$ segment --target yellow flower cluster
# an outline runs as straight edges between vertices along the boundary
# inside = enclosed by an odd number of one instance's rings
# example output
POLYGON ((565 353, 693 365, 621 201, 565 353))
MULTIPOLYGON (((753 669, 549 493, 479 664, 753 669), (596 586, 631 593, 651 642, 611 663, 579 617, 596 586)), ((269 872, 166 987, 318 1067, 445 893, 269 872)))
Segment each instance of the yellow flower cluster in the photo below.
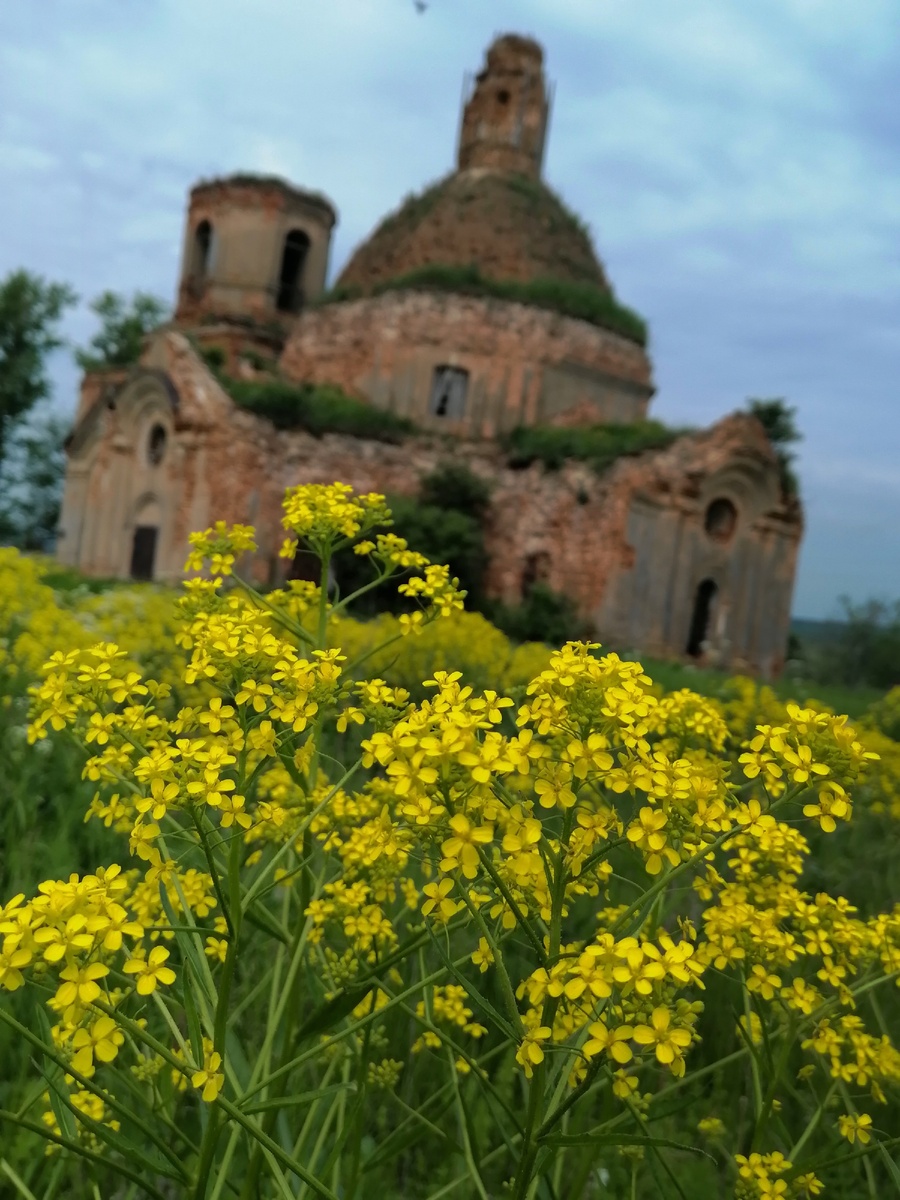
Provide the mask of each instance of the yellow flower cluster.
POLYGON ((224 521, 218 521, 214 526, 202 532, 195 532, 188 535, 191 552, 185 564, 185 571, 201 571, 207 564, 213 576, 227 576, 232 574, 235 562, 242 554, 254 552, 256 546, 253 527, 237 524, 229 527, 224 521))
MULTIPOLYGON (((378 526, 390 523, 390 513, 385 503, 384 496, 374 493, 355 495, 350 485, 335 483, 331 485, 302 485, 288 489, 284 503, 283 527, 297 538, 307 542, 313 551, 319 553, 327 552, 340 540, 350 541, 378 526)), ((282 550, 283 557, 293 557, 296 545, 294 538, 288 538, 282 550)))
POLYGON ((775 1151, 765 1154, 735 1155, 739 1178, 735 1193, 736 1200, 785 1200, 818 1196, 823 1191, 823 1185, 813 1173, 809 1172, 786 1179, 782 1177, 792 1170, 793 1164, 780 1152, 775 1151))
POLYGON ((47 565, 27 557, 12 548, 0 546, 0 673, 21 673, 30 678, 58 645, 80 646, 89 640, 82 625, 72 613, 59 604, 53 590, 41 581, 47 565))
MULTIPOLYGON (((413 570, 399 590, 424 606, 413 615, 358 624, 322 589, 298 581, 268 595, 222 584, 255 541, 249 527, 218 525, 191 538, 190 568, 213 576, 192 579, 170 617, 176 646, 157 678, 144 676, 120 641, 81 636, 50 656, 32 690, 31 740, 72 730, 87 750, 83 773, 97 788, 88 814, 125 836, 134 865, 42 884, 33 898, 15 897, 0 910, 0 987, 14 992, 30 982, 48 991, 57 1049, 70 1069, 71 1095, 127 1054, 135 1080, 154 1087, 166 1058, 139 1052, 138 1026, 184 996, 185 1020, 156 1023, 154 1052, 179 1039, 167 1062, 178 1080, 211 1105, 238 1097, 239 1074, 257 1051, 253 1044, 232 1055, 241 1023, 189 1007, 199 978, 204 1006, 230 989, 252 925, 254 939, 271 937, 290 955, 282 1014, 298 1007, 294 977, 302 960, 310 990, 348 1022, 355 1053, 378 1051, 354 1078, 389 1091, 401 1078, 407 1053, 453 1061, 455 1087, 485 1053, 507 1051, 537 1096, 550 1079, 556 1099, 608 1085, 625 1112, 648 1107, 638 1083, 684 1077, 706 1020, 700 994, 712 973, 731 973, 746 1004, 738 1035, 748 1050, 796 1039, 830 1081, 869 1092, 879 1103, 900 1079, 900 1054, 885 1033, 871 1031, 857 1007, 861 994, 900 971, 900 910, 863 918, 848 900, 801 887, 810 841, 848 819, 893 742, 812 705, 785 705, 740 680, 723 703, 683 690, 659 695, 641 666, 589 643, 515 651, 481 618, 462 613, 457 582, 393 535, 375 531, 391 521, 383 499, 336 484, 294 487, 285 500, 284 527, 322 557, 353 541, 382 581, 413 570), (395 1016, 414 1032, 401 1049, 381 1029, 395 1016), (401 641, 402 633, 427 626, 420 639, 401 641), (452 668, 458 654, 472 675, 452 668)), ((814 1196, 822 1186, 775 1151, 736 1158, 739 1197, 814 1196)), ((845 1138, 870 1136, 864 1116, 838 1122, 845 1138)), ((708 1117, 700 1132, 720 1138, 727 1131, 708 1117)))

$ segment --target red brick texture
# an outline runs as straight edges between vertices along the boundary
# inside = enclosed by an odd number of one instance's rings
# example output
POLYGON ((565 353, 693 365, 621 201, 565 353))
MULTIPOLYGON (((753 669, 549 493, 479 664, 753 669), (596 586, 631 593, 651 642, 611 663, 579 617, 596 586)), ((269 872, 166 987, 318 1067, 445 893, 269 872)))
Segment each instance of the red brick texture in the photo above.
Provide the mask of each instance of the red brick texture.
POLYGON ((517 303, 445 293, 403 290, 365 299, 328 304, 308 311, 297 320, 281 359, 282 372, 292 380, 336 384, 378 406, 408 417, 427 428, 487 438, 521 424, 565 422, 568 409, 577 409, 582 422, 633 421, 643 416, 653 389, 650 362, 643 348, 624 337, 579 320, 517 303), (429 407, 434 369, 447 364, 470 372, 465 411, 458 422, 431 414, 429 407))
POLYGON ((395 446, 332 434, 317 439, 303 432, 283 432, 235 407, 180 334, 161 335, 145 356, 145 368, 121 390, 114 409, 99 406, 83 418, 72 441, 60 553, 63 560, 94 574, 127 574, 133 528, 148 510, 161 522, 158 576, 177 579, 186 553, 188 533, 220 519, 256 524, 261 552, 248 568, 261 582, 284 570, 276 555, 281 542, 280 505, 285 487, 299 483, 345 481, 360 489, 415 496, 422 477, 446 461, 461 461, 492 485, 485 539, 490 557, 488 594, 515 604, 530 580, 544 578, 570 598, 599 634, 618 645, 667 656, 684 655, 698 583, 713 578, 721 598, 703 650, 707 660, 769 675, 778 671, 786 643, 793 576, 802 523, 799 505, 781 495, 777 459, 756 420, 738 413, 703 433, 682 438, 668 449, 620 460, 599 478, 587 465, 572 461, 556 472, 535 464, 523 470, 510 469, 496 441, 420 435, 395 446), (708 504, 722 497, 731 499, 739 513, 736 531, 727 544, 712 540, 703 528, 708 504), (146 465, 148 429, 161 420, 169 429, 166 458, 158 468, 146 465))

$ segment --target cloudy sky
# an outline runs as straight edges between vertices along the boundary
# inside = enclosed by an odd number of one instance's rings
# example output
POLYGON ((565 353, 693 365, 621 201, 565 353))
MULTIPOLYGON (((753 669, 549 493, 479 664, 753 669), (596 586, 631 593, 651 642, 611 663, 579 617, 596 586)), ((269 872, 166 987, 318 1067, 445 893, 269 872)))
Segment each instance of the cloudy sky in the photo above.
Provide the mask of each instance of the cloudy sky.
MULTIPOLYGON (((102 290, 145 290, 173 299, 186 193, 196 178, 242 169, 271 172, 330 195, 340 211, 331 274, 386 211, 452 166, 462 81, 497 32, 527 32, 543 42, 556 93, 545 169, 548 180, 589 224, 620 299, 649 319, 657 385, 654 414, 670 423, 706 423, 756 397, 784 396, 797 407, 805 436, 799 466, 808 522, 794 607, 801 616, 831 615, 838 595, 900 597, 900 5, 896 0, 429 0, 423 14, 408 0, 32 0, 0 7, 0 276, 20 266, 73 285, 84 301, 66 322, 66 335, 83 344, 95 327, 85 304, 102 290)), ((72 411, 77 377, 69 359, 60 355, 54 366, 57 406, 72 411)))

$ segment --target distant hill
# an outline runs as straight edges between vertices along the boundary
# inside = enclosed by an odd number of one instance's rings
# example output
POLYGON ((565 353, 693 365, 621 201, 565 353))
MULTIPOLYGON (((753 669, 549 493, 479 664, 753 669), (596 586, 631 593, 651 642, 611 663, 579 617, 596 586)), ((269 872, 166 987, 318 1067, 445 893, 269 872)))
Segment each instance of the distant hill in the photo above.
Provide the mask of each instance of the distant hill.
POLYGON ((809 644, 826 644, 837 640, 845 626, 844 622, 837 620, 820 620, 792 617, 790 631, 799 641, 809 644))

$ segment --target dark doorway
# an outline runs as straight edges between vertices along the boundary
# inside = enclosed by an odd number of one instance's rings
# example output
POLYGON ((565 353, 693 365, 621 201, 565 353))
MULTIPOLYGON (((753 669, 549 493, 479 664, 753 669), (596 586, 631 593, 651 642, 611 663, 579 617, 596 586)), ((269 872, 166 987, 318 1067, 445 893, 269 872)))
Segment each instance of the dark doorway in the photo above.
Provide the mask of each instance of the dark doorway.
POLYGON ((701 582, 697 589, 686 653, 693 657, 699 657, 702 653, 704 643, 707 639, 712 604, 718 589, 716 583, 709 578, 701 582))
POLYGON ((157 526, 136 526, 134 533, 130 570, 131 577, 140 580, 152 580, 158 532, 157 526))
POLYGON ((303 269, 310 245, 310 239, 302 230, 293 230, 286 236, 282 257, 276 301, 276 306, 279 311, 295 313, 300 310, 303 300, 301 281, 303 269))

